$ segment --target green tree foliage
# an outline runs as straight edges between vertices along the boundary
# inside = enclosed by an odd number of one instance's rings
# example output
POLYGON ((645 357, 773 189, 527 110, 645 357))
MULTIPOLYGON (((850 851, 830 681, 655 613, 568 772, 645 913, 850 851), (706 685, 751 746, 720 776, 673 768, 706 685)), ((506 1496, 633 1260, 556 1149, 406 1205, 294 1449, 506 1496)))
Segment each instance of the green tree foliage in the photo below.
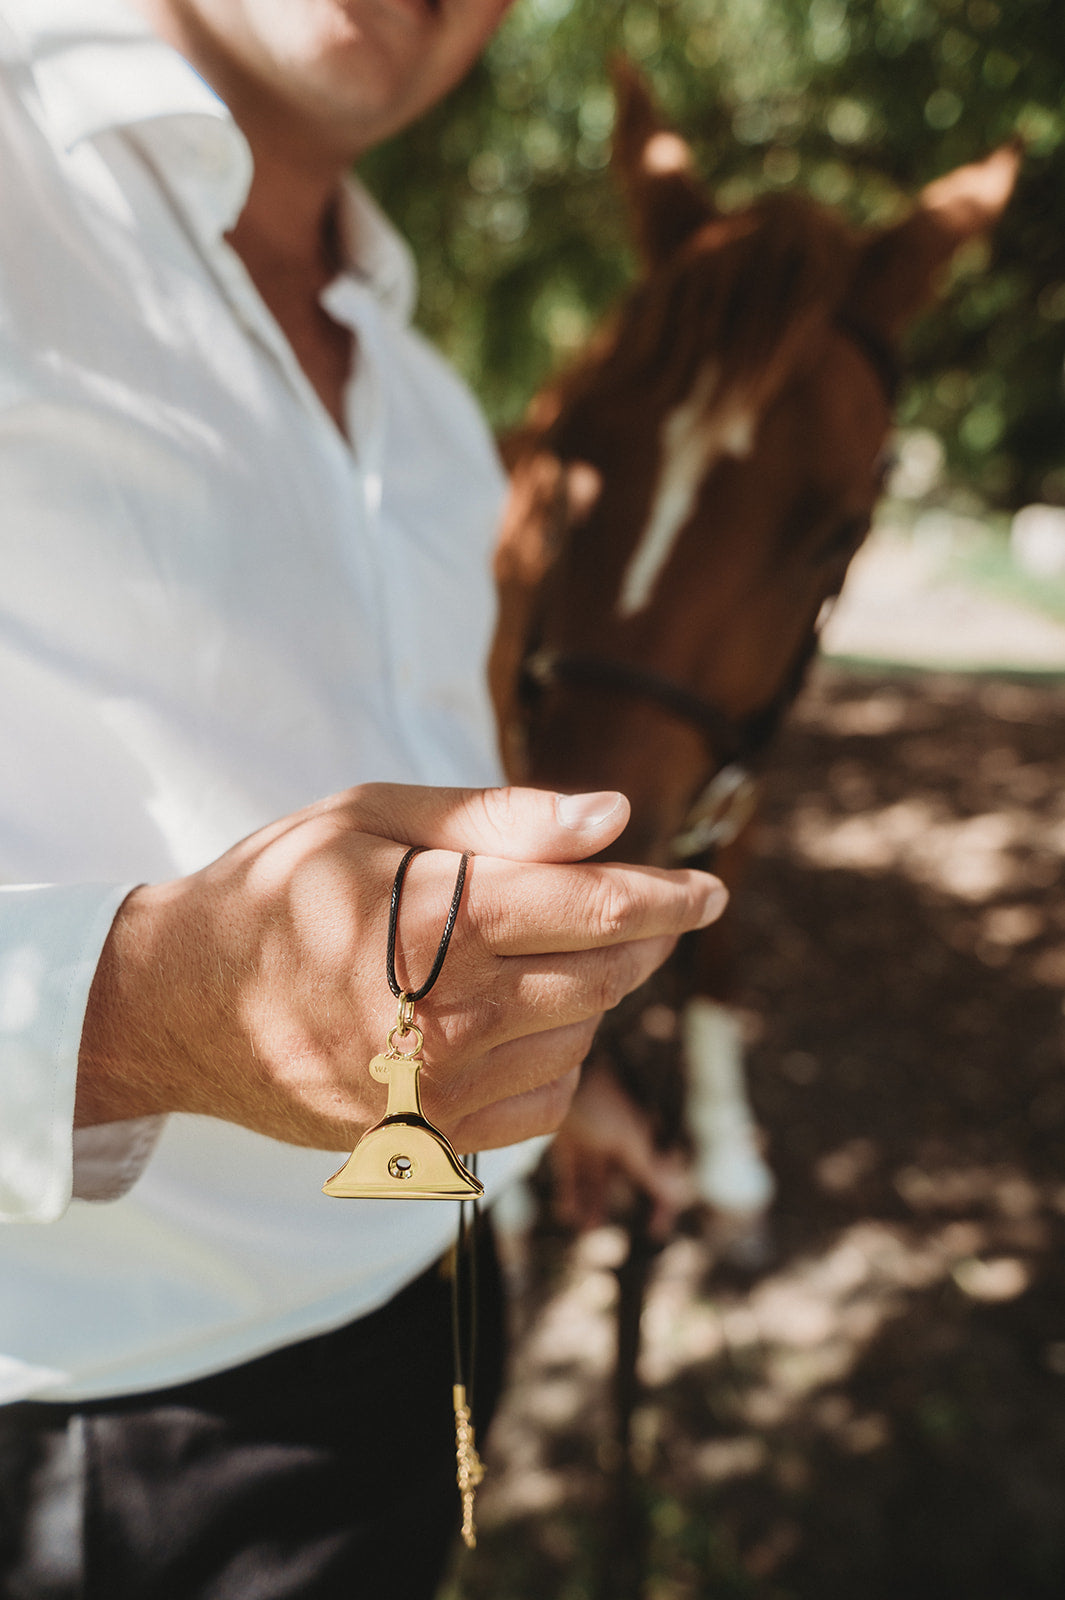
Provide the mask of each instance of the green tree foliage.
POLYGON ((499 426, 514 421, 547 373, 572 356, 630 277, 633 265, 620 206, 607 171, 613 107, 607 63, 623 51, 649 76, 665 110, 693 144, 722 207, 735 207, 768 188, 801 187, 865 225, 891 220, 921 184, 1020 132, 1028 147, 1019 193, 992 247, 970 246, 956 264, 942 308, 924 321, 912 341, 902 421, 932 427, 944 440, 957 477, 1002 506, 1041 498, 1065 503, 1065 34, 1058 6, 1045 0, 633 0, 520 0, 477 71, 433 116, 368 160, 364 175, 412 241, 422 266, 422 324, 468 375, 499 426))

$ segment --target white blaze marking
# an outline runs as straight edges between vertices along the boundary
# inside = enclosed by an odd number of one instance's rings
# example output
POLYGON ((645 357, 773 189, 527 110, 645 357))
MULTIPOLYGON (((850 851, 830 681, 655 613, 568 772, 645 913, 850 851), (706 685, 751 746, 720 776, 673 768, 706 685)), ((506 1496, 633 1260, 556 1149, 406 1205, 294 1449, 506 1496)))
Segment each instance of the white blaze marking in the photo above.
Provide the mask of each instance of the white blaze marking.
POLYGON ((685 1006, 682 1024, 683 1045, 688 1074, 688 1123, 694 1146, 694 1181, 702 1199, 719 1211, 750 1214, 764 1210, 774 1194, 774 1179, 759 1150, 756 1127, 746 1093, 742 1038, 737 1018, 728 1007, 705 999, 694 999, 685 1006))
POLYGON ((699 487, 712 463, 723 455, 746 457, 753 447, 755 420, 749 410, 736 408, 713 416, 707 409, 718 374, 710 367, 699 377, 688 399, 669 413, 662 426, 660 467, 646 527, 623 575, 617 606, 619 616, 633 616, 647 605, 658 579, 671 554, 678 534, 690 517, 699 487))

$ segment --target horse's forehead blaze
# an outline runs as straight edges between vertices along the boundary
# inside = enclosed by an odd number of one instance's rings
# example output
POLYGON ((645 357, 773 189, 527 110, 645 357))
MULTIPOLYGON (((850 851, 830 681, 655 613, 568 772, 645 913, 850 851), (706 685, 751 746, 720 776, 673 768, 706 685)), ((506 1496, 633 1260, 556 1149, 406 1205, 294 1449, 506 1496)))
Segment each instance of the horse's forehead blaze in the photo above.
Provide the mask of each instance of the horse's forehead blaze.
POLYGON ((757 419, 749 405, 737 401, 712 410, 713 394, 719 377, 714 365, 706 367, 686 400, 668 413, 660 429, 658 471, 646 521, 623 573, 617 600, 618 616, 631 617, 647 607, 679 536, 691 516, 702 484, 715 462, 726 456, 744 458, 753 450, 757 419))

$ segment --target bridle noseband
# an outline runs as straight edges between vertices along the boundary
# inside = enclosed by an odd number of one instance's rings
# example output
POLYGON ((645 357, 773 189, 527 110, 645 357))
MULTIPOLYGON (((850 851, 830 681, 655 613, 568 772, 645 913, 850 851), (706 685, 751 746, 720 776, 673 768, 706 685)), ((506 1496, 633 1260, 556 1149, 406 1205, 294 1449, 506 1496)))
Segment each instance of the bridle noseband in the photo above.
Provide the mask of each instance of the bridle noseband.
POLYGON ((556 686, 583 687, 645 699, 672 716, 695 727, 707 743, 711 759, 710 774, 689 808, 681 830, 670 843, 670 853, 676 861, 703 858, 733 841, 751 817, 761 788, 756 773, 758 759, 771 741, 799 691, 817 648, 817 634, 810 634, 780 689, 767 705, 743 718, 734 719, 712 702, 680 686, 662 674, 608 658, 541 650, 528 657, 522 669, 521 692, 525 702, 556 686))
MULTIPOLYGON (((712 762, 709 778, 698 791, 679 833, 670 841, 670 853, 676 861, 706 860, 738 836, 754 811, 760 788, 756 765, 800 691, 819 645, 816 627, 809 633, 779 690, 766 705, 738 719, 731 716, 714 703, 660 673, 622 661, 586 654, 537 649, 523 661, 518 694, 525 706, 551 688, 561 686, 598 690, 646 700, 697 729, 707 742, 712 762)), ((889 408, 893 408, 902 374, 894 349, 873 330, 839 312, 832 325, 855 345, 874 371, 889 408)))
POLYGON ((613 692, 651 701, 663 709, 700 730, 722 766, 749 759, 759 752, 770 739, 782 712, 775 699, 768 706, 742 719, 733 719, 712 702, 688 690, 662 674, 621 661, 579 653, 563 653, 542 649, 529 656, 523 666, 523 687, 527 693, 560 685, 613 692))

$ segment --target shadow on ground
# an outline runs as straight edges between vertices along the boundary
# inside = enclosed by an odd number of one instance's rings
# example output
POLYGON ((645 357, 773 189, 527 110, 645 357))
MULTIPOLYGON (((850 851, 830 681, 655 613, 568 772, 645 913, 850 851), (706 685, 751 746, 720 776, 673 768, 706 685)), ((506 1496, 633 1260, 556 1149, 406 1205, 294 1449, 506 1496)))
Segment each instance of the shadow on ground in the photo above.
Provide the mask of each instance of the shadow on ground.
MULTIPOLYGON (((923 1600, 1056 1600, 1065 1590, 1065 1081, 1061 1065, 1065 979, 1065 684, 922 675, 866 676, 822 666, 780 748, 758 856, 736 907, 754 1098, 780 1185, 761 1269, 743 1284, 720 1266, 720 1241, 693 1234, 674 1241, 661 1256, 644 1320, 644 1399, 635 1424, 650 1542, 645 1600, 923 1600)), ((544 1233, 516 1263, 521 1334, 511 1398, 493 1434, 481 1543, 449 1587, 449 1600, 596 1600, 605 1526, 614 1271, 623 1245, 619 1230, 601 1229, 574 1248, 544 1233)))

